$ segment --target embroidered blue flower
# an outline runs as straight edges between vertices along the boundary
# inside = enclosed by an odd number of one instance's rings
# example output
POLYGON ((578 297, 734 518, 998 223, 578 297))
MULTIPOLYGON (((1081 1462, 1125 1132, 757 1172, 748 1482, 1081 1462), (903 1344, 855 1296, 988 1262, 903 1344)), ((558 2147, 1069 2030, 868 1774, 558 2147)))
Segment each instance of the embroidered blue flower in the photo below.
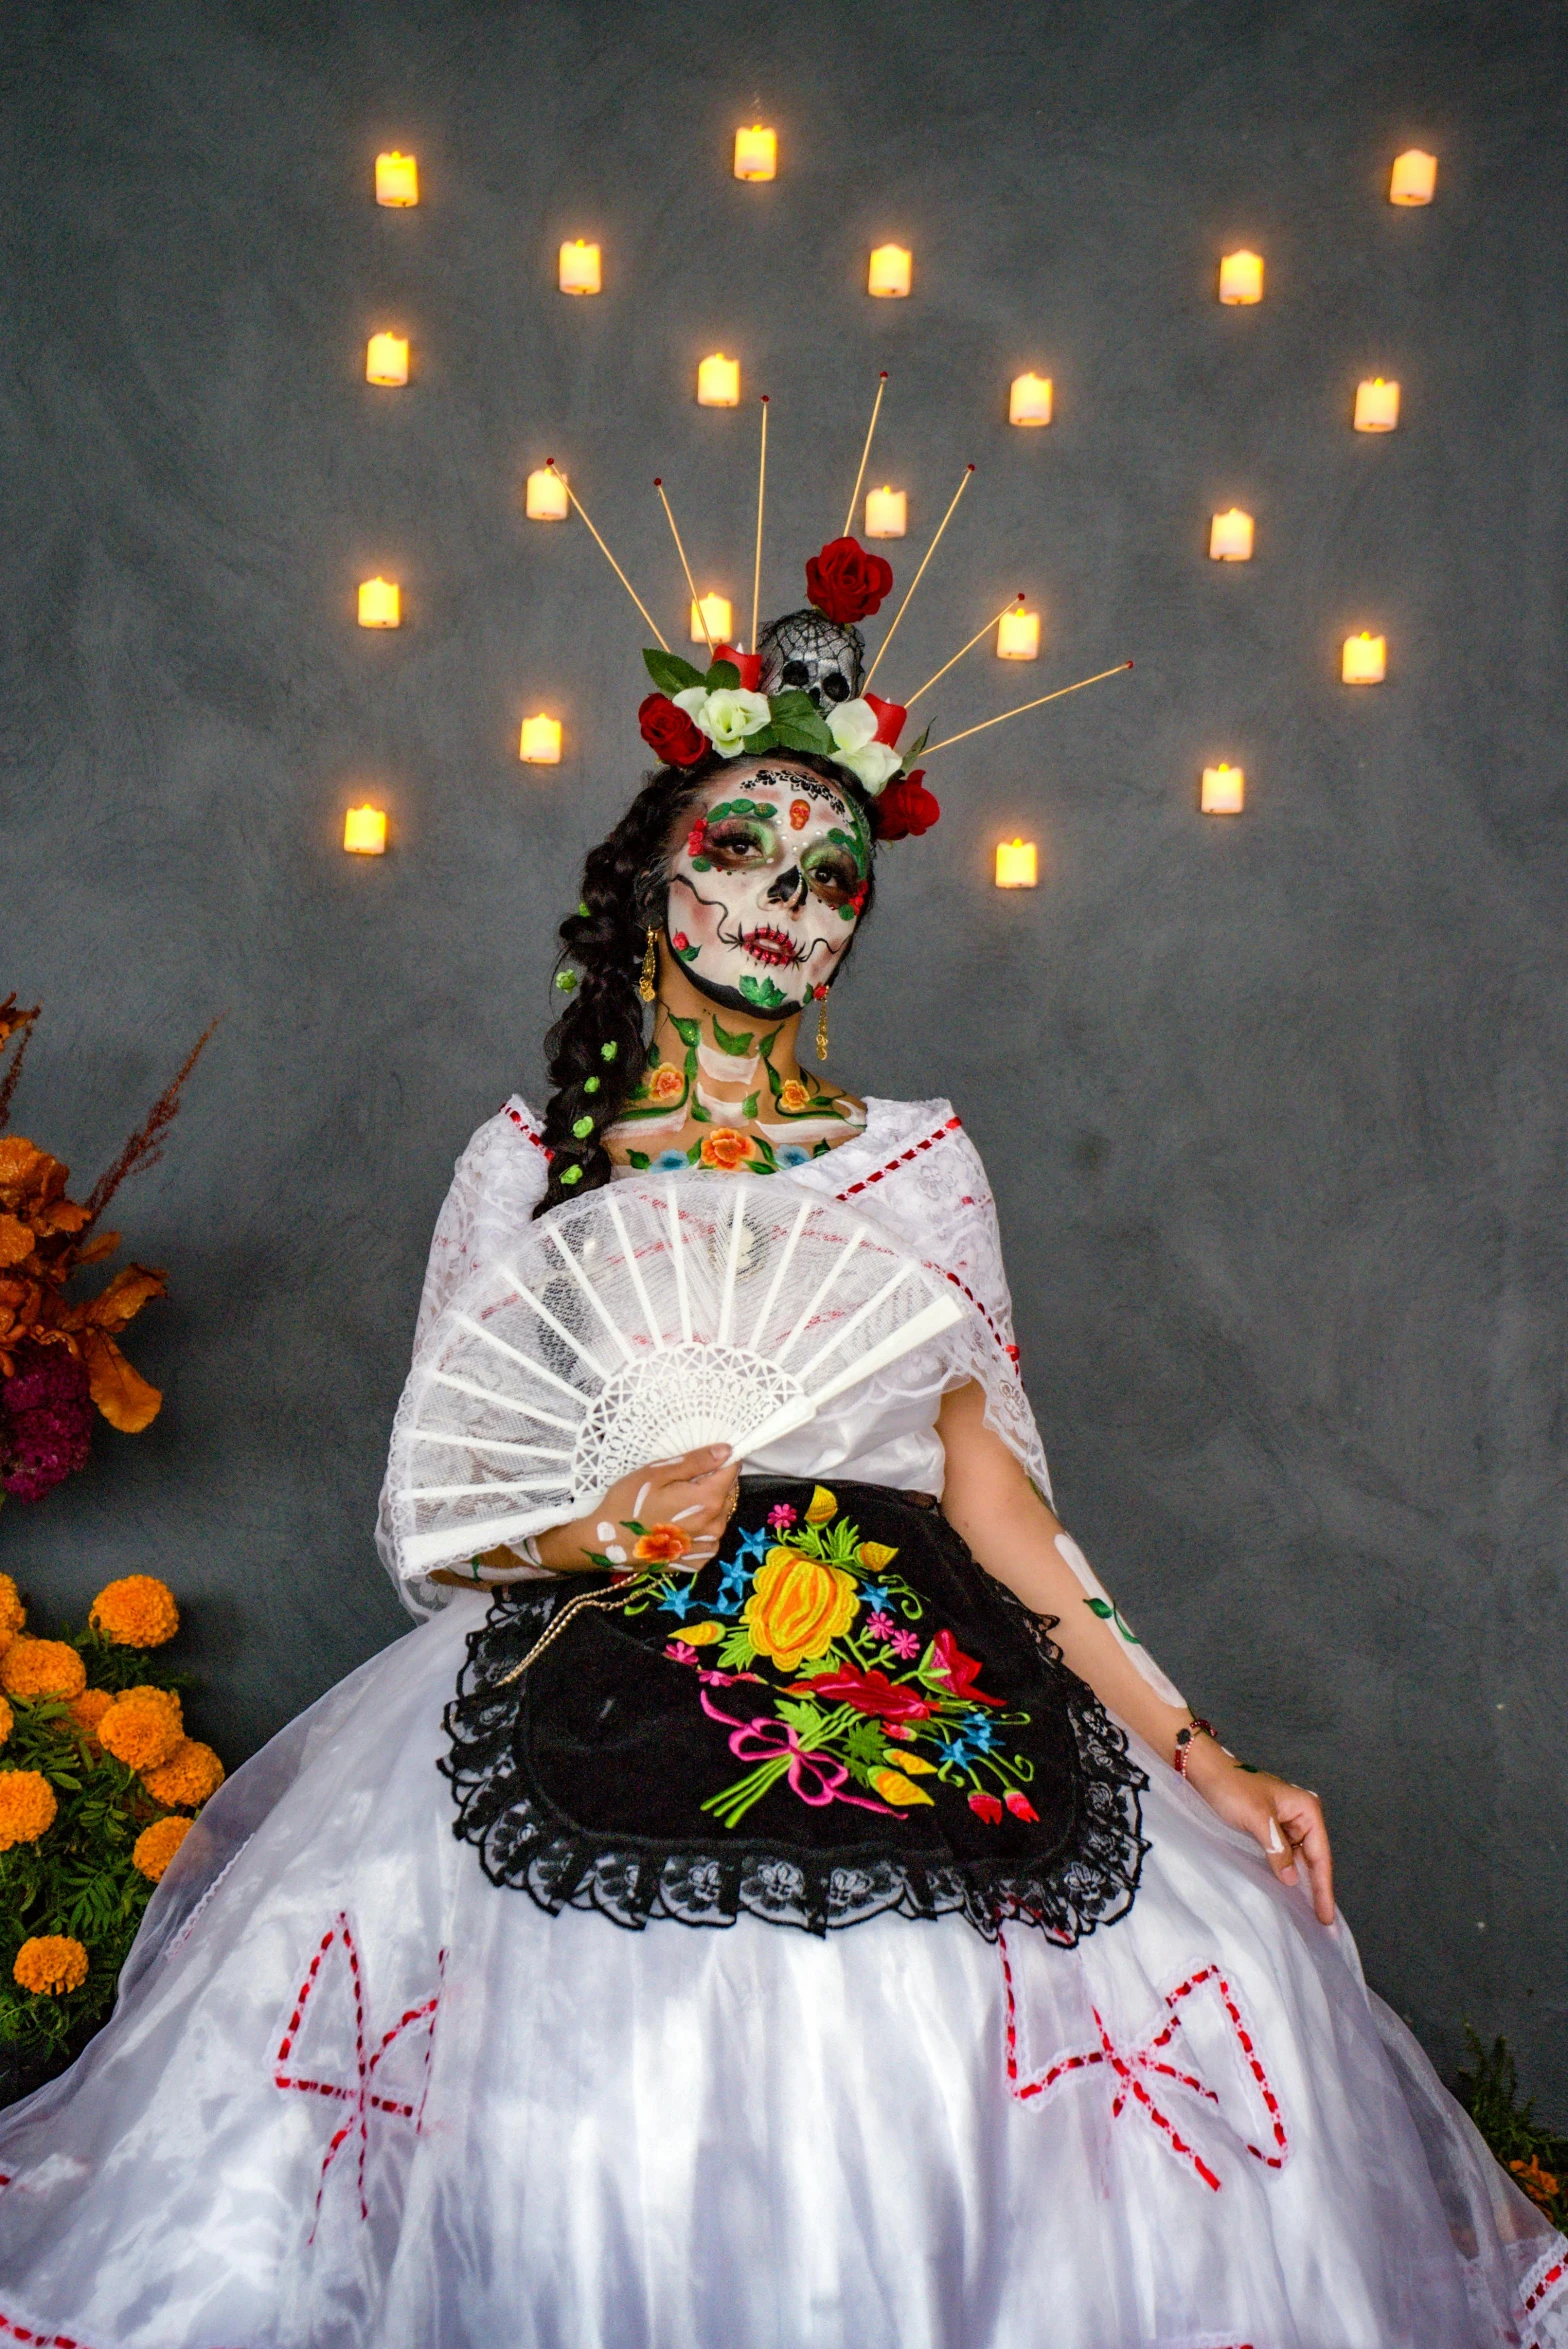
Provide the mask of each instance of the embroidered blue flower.
POLYGON ((891 1593, 887 1587, 870 1583, 863 1583, 860 1587, 860 1597, 869 1608, 876 1612, 885 1612, 891 1606, 891 1593))
POLYGON ((988 1753, 997 1744, 997 1731, 989 1720, 978 1718, 965 1723, 946 1745, 945 1758, 959 1765, 966 1765, 978 1756, 988 1753))
POLYGON ((659 1603, 661 1611, 670 1613, 682 1622, 697 1604, 692 1581, 678 1583, 672 1583, 659 1603))

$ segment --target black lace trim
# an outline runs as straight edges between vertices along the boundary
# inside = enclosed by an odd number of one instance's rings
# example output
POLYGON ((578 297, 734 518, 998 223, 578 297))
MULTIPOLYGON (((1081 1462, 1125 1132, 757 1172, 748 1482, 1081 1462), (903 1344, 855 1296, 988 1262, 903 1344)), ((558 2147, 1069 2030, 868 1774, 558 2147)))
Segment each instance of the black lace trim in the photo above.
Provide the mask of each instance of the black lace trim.
POLYGON ((727 1927, 743 1914, 821 1935, 889 1913, 924 1920, 959 1914, 989 1942, 1010 1922, 1035 1927, 1064 1948, 1123 1916, 1132 1906, 1145 1850, 1139 1796, 1148 1779, 1128 1757, 1126 1738, 1086 1686, 1067 1670, 1044 1625, 998 1584, 995 1597, 1022 1619, 1059 1685, 1076 1746, 1083 1800, 1071 1848, 1055 1859, 1011 1865, 994 1861, 936 1864, 910 1856, 844 1860, 822 1853, 749 1840, 690 1848, 623 1833, 609 1843, 576 1827, 524 1779, 516 1734, 520 1684, 500 1685, 570 1593, 553 1585, 507 1592, 496 1599, 483 1625, 471 1634, 457 1692, 443 1717, 451 1749, 437 1764, 455 1790, 457 1837, 475 1844, 484 1873, 496 1886, 520 1889, 551 1915, 568 1908, 597 1911, 625 1929, 640 1930, 657 1918, 692 1927, 727 1927))

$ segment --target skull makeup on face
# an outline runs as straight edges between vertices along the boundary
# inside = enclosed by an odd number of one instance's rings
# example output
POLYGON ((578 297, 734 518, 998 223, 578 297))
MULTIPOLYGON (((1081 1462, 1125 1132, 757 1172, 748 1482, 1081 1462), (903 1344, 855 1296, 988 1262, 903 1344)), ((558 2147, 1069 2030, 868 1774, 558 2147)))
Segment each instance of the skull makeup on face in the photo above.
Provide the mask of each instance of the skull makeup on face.
POLYGON ((729 768, 710 783, 671 859, 665 924, 672 950, 696 987, 714 1003, 754 1014, 786 1017, 829 986, 856 929, 870 872, 870 840, 865 820, 851 795, 806 769, 766 764, 729 768))

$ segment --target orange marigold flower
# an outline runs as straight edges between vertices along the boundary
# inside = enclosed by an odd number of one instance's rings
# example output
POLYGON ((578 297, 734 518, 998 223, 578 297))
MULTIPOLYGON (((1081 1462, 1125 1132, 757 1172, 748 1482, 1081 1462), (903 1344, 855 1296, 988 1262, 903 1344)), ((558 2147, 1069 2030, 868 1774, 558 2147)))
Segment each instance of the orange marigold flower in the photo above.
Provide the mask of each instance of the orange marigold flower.
POLYGON ((190 1829, 192 1822, 183 1818, 169 1817, 158 1820, 141 1832, 133 1848, 132 1859, 134 1867, 145 1877, 155 1883, 159 1882, 190 1829))
POLYGON ((8 1740, 14 1726, 14 1716, 11 1706, 4 1698, 0 1696, 0 1745, 8 1740))
POLYGON ((138 1686, 114 1698, 101 1717, 95 1731, 104 1749, 136 1771, 152 1769, 169 1759, 184 1736, 181 1704, 177 1693, 152 1686, 138 1686))
POLYGON ((753 1154, 753 1145, 749 1138, 728 1127, 721 1127, 704 1134, 701 1146, 701 1162, 704 1167, 731 1172, 747 1162, 753 1154))
POLYGON ((1557 2198, 1559 2190, 1559 2178, 1541 2165, 1538 2155, 1532 2154, 1529 2160, 1515 2159, 1508 2164, 1509 2169, 1533 2201, 1543 2208, 1557 2198))
POLYGON ((57 1798, 47 1779, 38 1770, 0 1769, 0 1851, 8 1850, 19 1844, 38 1840, 51 1827, 57 1812, 57 1798))
POLYGON ((806 1086, 796 1078, 784 1081, 779 1094, 779 1107, 784 1113, 793 1114, 803 1111, 809 1104, 811 1098, 806 1086))
POLYGON ((79 1652, 63 1641, 21 1637, 14 1639, 0 1656, 0 1686, 9 1697, 25 1701, 52 1698, 72 1699, 82 1692, 86 1682, 86 1669, 79 1652))
POLYGON ((98 1726, 104 1714, 113 1700, 110 1691, 89 1687, 69 1703, 68 1710, 72 1719, 86 1735, 95 1739, 98 1726))
POLYGON ((658 1524, 636 1538, 632 1555, 638 1562, 674 1563, 683 1557, 692 1545, 680 1528, 671 1524, 658 1524))
POLYGON ((0 1573, 0 1649, 4 1648, 25 1625, 26 1615, 15 1581, 9 1574, 0 1573))
POLYGON ((88 1952, 80 1941, 64 1935, 47 1935, 26 1939, 21 1946, 13 1964, 13 1978, 24 1991, 41 1995, 59 1995, 76 1990, 85 1982, 89 1968, 88 1952))
POLYGON ((143 1784, 156 1801, 173 1807, 194 1808, 205 1802, 223 1781, 225 1772, 216 1752, 206 1744, 184 1737, 165 1762, 143 1773, 143 1784))
POLYGON ((134 1575, 113 1581, 102 1590, 92 1605, 89 1620, 93 1628, 115 1643, 141 1648, 159 1647, 174 1637, 179 1627, 178 1609, 172 1593, 164 1582, 149 1575, 134 1575))

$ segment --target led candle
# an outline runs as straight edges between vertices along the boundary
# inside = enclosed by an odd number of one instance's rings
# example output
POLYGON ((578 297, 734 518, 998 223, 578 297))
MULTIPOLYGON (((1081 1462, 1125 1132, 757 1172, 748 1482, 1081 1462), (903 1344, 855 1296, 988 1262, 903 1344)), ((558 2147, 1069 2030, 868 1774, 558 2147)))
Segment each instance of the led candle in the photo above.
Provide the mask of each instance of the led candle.
POLYGON ((907 493, 885 486, 867 492, 865 507, 865 535, 869 538, 901 538, 907 533, 907 493))
POLYGON ((735 131, 733 175, 740 180, 757 182, 774 180, 777 169, 777 136, 773 129, 758 124, 735 131))
POLYGON ((1010 389, 1008 421, 1014 426, 1035 427, 1049 425, 1052 420, 1053 390, 1052 380, 1027 372, 1012 380, 1010 389))
POLYGON ((869 259, 868 292, 876 298, 907 298, 911 290, 912 256, 909 250, 894 244, 889 244, 873 249, 869 259))
POLYGON ((582 296, 598 294, 601 290, 601 258, 599 244, 577 239, 560 244, 558 265, 558 285, 563 293, 582 296))
POLYGON ((1233 508, 1212 517, 1208 552, 1211 559, 1231 562, 1251 560, 1253 552, 1254 524, 1252 515, 1233 508))
POLYGON ((348 809, 345 818, 343 844, 345 851, 356 854, 379 855, 385 853, 387 837, 387 819, 385 811, 368 804, 348 809))
POLYGON ((1036 843, 1015 838, 1009 842, 998 842, 995 853, 995 886, 1004 889, 1036 887, 1038 882, 1038 855, 1036 843))
POLYGON ((1377 378, 1357 384, 1353 422, 1356 431, 1369 433, 1392 431, 1397 427, 1399 416, 1400 388, 1398 383, 1377 378))
POLYGON ((407 339, 388 332, 379 332, 369 339, 366 357, 366 379, 370 384, 386 387, 399 387, 407 384, 409 377, 409 345, 407 339))
POLYGON ((542 712, 524 719, 521 726, 519 754, 521 760, 528 763, 555 764, 560 763, 562 747, 562 722, 542 712))
POLYGON ((1217 766, 1203 768, 1200 805, 1203 813, 1214 815, 1235 815, 1243 812, 1245 795, 1245 775, 1243 770, 1222 760, 1217 766))
POLYGON ((378 154, 375 164, 375 195, 377 204, 384 207, 399 208, 415 206, 419 201, 417 163, 415 156, 392 151, 378 154))
POLYGON ((1041 624, 1038 612, 1014 610, 1003 613, 998 623, 997 656, 1004 659, 1033 660, 1039 656, 1041 624))
POLYGON ((1418 149, 1411 149, 1399 155, 1393 164, 1389 190, 1389 202, 1401 206, 1421 206, 1431 203, 1434 196, 1437 171, 1437 157, 1418 149))
POLYGON ((728 358, 720 352, 704 357, 698 366, 697 404, 713 407, 734 407, 740 402, 740 362, 728 358))
POLYGON ((1245 249, 1221 257, 1218 296, 1220 303, 1229 306, 1257 304, 1263 298, 1263 262, 1260 256, 1245 249))
POLYGON ((1341 675, 1343 682, 1354 685, 1369 685, 1384 682, 1386 674, 1386 638, 1364 631, 1345 639, 1342 646, 1341 675))
POLYGON ((693 601, 690 608, 690 640, 695 643, 726 643, 730 641, 732 626, 732 606, 728 599, 716 593, 708 593, 699 602, 693 601))
POLYGON ((526 480, 525 509, 527 518, 544 521, 562 521, 568 518, 569 506, 565 477, 559 470, 541 467, 529 473, 526 480))
POLYGON ((400 588, 398 583, 379 577, 360 583, 358 590, 358 625, 363 628, 396 628, 400 626, 400 588))

